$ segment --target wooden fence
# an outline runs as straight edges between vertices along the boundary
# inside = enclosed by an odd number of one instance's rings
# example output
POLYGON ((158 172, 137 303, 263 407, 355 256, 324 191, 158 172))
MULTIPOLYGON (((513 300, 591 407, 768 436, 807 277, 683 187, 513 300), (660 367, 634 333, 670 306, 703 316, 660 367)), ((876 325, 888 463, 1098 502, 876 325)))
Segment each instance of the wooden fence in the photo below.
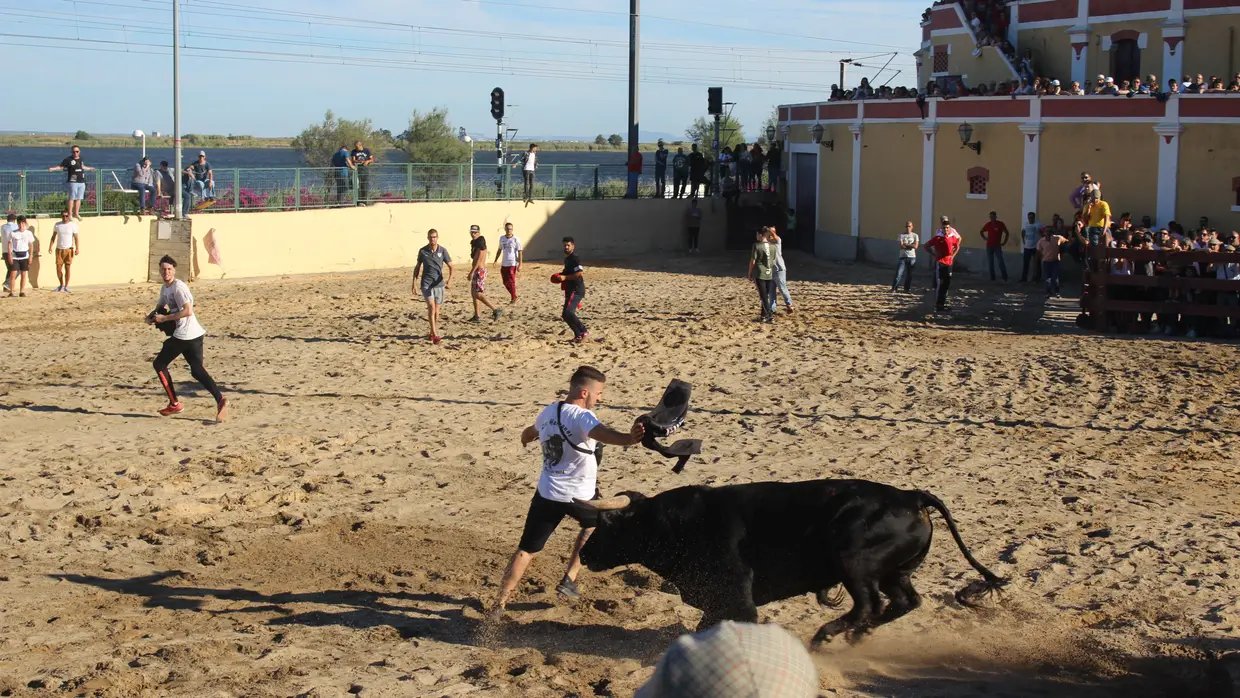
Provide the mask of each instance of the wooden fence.
MULTIPOLYGON (((1240 293, 1240 280, 1220 280, 1211 275, 1207 277, 1180 276, 1173 270, 1198 263, 1203 270, 1208 264, 1240 262, 1240 253, 1222 253, 1205 250, 1179 251, 1099 247, 1090 250, 1092 267, 1101 271, 1086 271, 1081 306, 1088 319, 1089 326, 1097 330, 1106 330, 1112 313, 1157 314, 1161 319, 1169 315, 1208 318, 1229 318, 1240 323, 1240 306, 1164 299, 1154 300, 1138 300, 1125 297, 1134 294, 1112 291, 1120 289, 1154 289, 1179 290, 1182 298, 1188 298, 1188 292, 1206 291, 1235 294, 1240 293), (1112 274, 1108 271, 1112 261, 1121 259, 1142 262, 1152 261, 1166 269, 1166 273, 1152 276, 1112 274)), ((1192 293, 1198 300, 1202 294, 1192 293)))

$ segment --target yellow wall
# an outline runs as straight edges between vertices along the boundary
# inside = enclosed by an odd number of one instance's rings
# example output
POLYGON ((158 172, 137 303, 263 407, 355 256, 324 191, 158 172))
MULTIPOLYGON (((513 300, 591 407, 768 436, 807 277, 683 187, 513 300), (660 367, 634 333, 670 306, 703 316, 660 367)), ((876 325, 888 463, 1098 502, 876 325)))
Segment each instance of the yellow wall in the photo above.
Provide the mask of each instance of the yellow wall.
POLYGON ((834 140, 834 151, 820 147, 818 160, 820 171, 819 179, 820 189, 817 213, 817 225, 819 230, 834 234, 849 235, 851 231, 851 204, 853 135, 845 124, 824 124, 823 141, 834 140))
POLYGON ((1017 235, 1023 215, 1021 211, 1024 136, 1015 124, 975 123, 972 140, 982 142, 982 155, 960 146, 959 139, 952 137, 951 128, 945 134, 942 127, 936 140, 934 221, 947 214, 964 239, 965 247, 985 247, 978 233, 988 218, 988 213, 993 210, 1017 235), (990 176, 987 199, 968 199, 969 185, 966 175, 967 171, 977 166, 988 168, 990 176))
MULTIPOLYGON (((1035 74, 1060 80, 1062 89, 1067 90, 1071 83, 1071 65, 1074 54, 1070 37, 1063 27, 1049 27, 1040 29, 1026 30, 1019 32, 1019 51, 1022 56, 1026 47, 1033 50, 1035 74)), ((1146 72, 1160 72, 1155 70, 1146 72)))
POLYGON ((1048 224, 1053 213, 1059 213, 1070 226, 1073 219, 1069 198, 1074 187, 1079 186, 1081 171, 1088 171, 1101 185, 1104 200, 1108 202, 1116 219, 1124 211, 1130 212, 1137 224, 1144 214, 1156 218, 1157 171, 1158 167, 1158 137, 1150 124, 1046 124, 1041 137, 1038 217, 1048 224))
POLYGON ((1142 21, 1102 23, 1095 21, 1090 22, 1091 31, 1089 44, 1087 48, 1087 63, 1086 80, 1095 81, 1098 74, 1112 76, 1112 51, 1102 51, 1101 39, 1123 30, 1131 30, 1147 34, 1147 48, 1140 50, 1140 74, 1143 78, 1151 73, 1158 75, 1160 84, 1165 84, 1167 77, 1162 74, 1163 48, 1162 35, 1158 20, 1142 20, 1142 21))
POLYGON ((864 131, 860 195, 861 201, 860 236, 893 240, 897 233, 903 231, 905 222, 911 220, 920 227, 923 137, 915 124, 867 124, 864 131))
MULTIPOLYGON (((949 56, 949 74, 961 75, 966 85, 970 87, 976 86, 983 82, 1011 80, 1017 77, 1012 68, 1008 65, 999 51, 993 47, 983 47, 980 56, 973 56, 972 53, 976 47, 971 37, 967 33, 933 38, 935 45, 950 44, 951 52, 949 56)), ((928 50, 927 61, 933 64, 933 48, 928 50)), ((918 87, 924 87, 924 82, 918 87)))
POLYGON ((1176 220, 1188 228, 1195 227, 1200 216, 1209 216, 1212 227, 1227 231, 1240 230, 1240 213, 1230 210, 1236 203, 1236 196, 1232 188, 1233 177, 1240 176, 1240 133, 1235 126, 1219 125, 1187 124, 1181 138, 1180 149, 1178 194, 1176 220))
MULTIPOLYGON (((193 219, 202 278, 238 278, 412 267, 431 227, 440 231, 440 242, 452 253, 460 274, 467 270, 469 249, 468 225, 477 223, 489 241, 492 259, 503 222, 507 216, 525 245, 527 260, 562 258, 561 239, 568 234, 575 238, 585 261, 683 249, 685 202, 653 200, 608 200, 604 201, 541 201, 527 207, 517 202, 462 202, 399 204, 316 211, 200 214, 193 219), (208 265, 200 241, 214 227, 224 266, 208 265)), ((146 282, 150 221, 109 215, 80 222, 82 255, 73 266, 73 286, 146 282)), ((708 200, 703 205, 702 247, 708 251, 723 249, 725 221, 722 203, 708 200)), ((44 255, 38 279, 42 287, 55 286, 54 257, 44 255)), ((35 233, 45 251, 51 235, 52 219, 39 219, 35 233)))
POLYGON ((1200 72, 1207 80, 1212 75, 1216 75, 1223 79, 1225 88, 1230 82, 1230 78, 1240 67, 1240 48, 1231 44, 1240 44, 1240 15, 1230 14, 1205 17, 1189 17, 1184 46, 1183 68, 1195 75, 1200 72))

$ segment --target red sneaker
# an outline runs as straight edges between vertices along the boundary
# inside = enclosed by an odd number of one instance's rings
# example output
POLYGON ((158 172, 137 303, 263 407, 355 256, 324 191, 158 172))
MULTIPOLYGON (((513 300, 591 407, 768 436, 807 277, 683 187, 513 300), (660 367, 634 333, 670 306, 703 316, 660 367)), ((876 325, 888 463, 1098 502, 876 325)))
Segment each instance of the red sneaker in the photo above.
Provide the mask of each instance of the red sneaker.
POLYGON ((168 416, 183 412, 184 408, 183 403, 178 402, 174 403, 170 403, 168 406, 159 410, 159 414, 163 416, 168 416))

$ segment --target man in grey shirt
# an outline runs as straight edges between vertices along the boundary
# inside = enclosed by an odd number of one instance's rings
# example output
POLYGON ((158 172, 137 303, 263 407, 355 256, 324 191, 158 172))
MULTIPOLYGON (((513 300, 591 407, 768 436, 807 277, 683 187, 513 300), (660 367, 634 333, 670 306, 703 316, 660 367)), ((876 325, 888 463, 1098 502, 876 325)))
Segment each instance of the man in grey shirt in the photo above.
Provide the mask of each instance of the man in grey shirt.
POLYGON ((429 244, 419 250, 418 259, 413 272, 413 286, 412 293, 416 296, 418 289, 419 271, 421 271, 421 293, 427 304, 428 319, 430 326, 430 341, 435 344, 440 343, 441 339, 437 332, 438 328, 440 308, 444 300, 444 292, 452 277, 453 269, 451 256, 446 249, 438 244, 439 235, 435 229, 430 229, 427 235, 429 244), (443 274, 443 265, 448 267, 448 275, 446 279, 443 274))
POLYGON ((898 236, 899 248, 898 264, 891 291, 895 291, 903 281, 905 292, 911 292, 912 274, 916 259, 916 252, 919 242, 919 238, 914 232, 914 225, 912 221, 907 221, 905 231, 898 236))

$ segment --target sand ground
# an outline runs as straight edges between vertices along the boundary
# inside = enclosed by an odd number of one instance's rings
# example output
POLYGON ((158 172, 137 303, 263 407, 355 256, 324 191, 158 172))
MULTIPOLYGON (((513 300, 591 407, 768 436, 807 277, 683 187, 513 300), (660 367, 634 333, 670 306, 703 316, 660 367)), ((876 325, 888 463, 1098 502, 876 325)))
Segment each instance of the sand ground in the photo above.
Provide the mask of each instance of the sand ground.
MULTIPOLYGON (((926 604, 853 648, 838 640, 816 655, 824 694, 848 696, 1223 696, 1240 668, 1229 661, 1240 646, 1240 484, 1240 390, 1237 345, 1088 335, 1073 328, 1071 302, 1047 305, 1033 290, 959 275, 956 313, 928 317, 926 296, 889 294, 890 269, 830 264, 789 255, 798 312, 769 327, 754 324, 754 296, 738 256, 623 261, 591 268, 584 316, 596 342, 568 345, 549 265, 528 265, 521 300, 499 323, 468 324, 464 279, 448 294, 444 345, 431 347, 405 271, 194 284, 210 369, 233 398, 233 421, 214 425, 211 402, 180 363, 172 370, 190 407, 178 417, 160 419, 161 393, 149 364, 163 336, 139 322, 158 294, 153 284, 0 301, 0 442, 0 696, 626 696, 639 686, 666 645, 699 617, 640 567, 582 576, 583 602, 565 605, 553 595, 573 534, 562 528, 536 563, 495 643, 478 643, 480 599, 489 601, 516 540, 539 467, 534 449, 521 450, 517 436, 582 363, 597 365, 610 376, 600 417, 622 426, 650 407, 673 376, 695 384, 694 410, 684 436, 706 439, 706 453, 679 476, 650 451, 609 449, 601 488, 653 492, 684 484, 861 477, 934 492, 948 503, 976 557, 1014 582, 1001 602, 978 614, 958 607, 950 593, 975 577, 943 531, 914 580, 926 604)), ((760 613, 806 639, 833 613, 805 597, 766 606, 760 613)))

